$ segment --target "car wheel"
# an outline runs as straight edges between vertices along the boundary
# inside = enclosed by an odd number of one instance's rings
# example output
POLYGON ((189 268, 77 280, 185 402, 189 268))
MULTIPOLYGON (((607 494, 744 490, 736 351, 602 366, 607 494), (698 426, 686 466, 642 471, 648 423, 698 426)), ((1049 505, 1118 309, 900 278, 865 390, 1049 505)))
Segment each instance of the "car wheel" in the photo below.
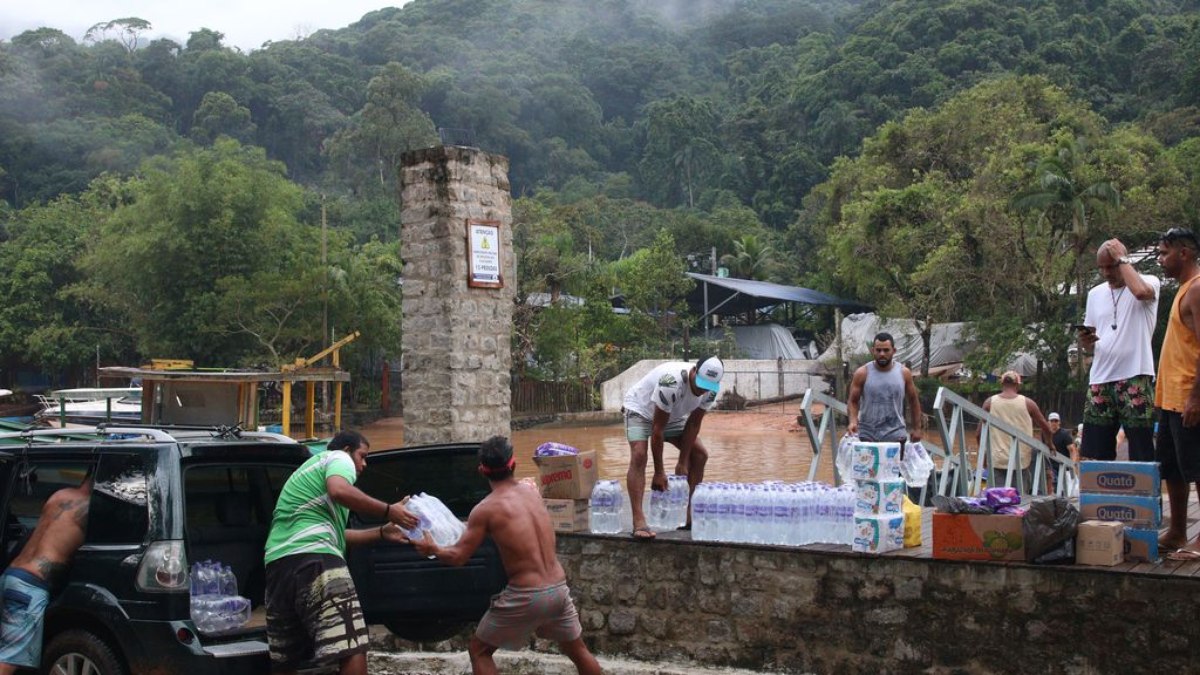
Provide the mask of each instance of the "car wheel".
POLYGON ((385 627, 396 636, 402 639, 414 642, 438 642, 449 639, 460 633, 467 626, 464 622, 452 620, 435 620, 431 621, 411 622, 403 621, 386 623, 385 627))
POLYGON ((127 671, 110 646, 98 636, 84 630, 68 630, 54 636, 49 642, 42 660, 45 668, 44 675, 127 675, 127 671))

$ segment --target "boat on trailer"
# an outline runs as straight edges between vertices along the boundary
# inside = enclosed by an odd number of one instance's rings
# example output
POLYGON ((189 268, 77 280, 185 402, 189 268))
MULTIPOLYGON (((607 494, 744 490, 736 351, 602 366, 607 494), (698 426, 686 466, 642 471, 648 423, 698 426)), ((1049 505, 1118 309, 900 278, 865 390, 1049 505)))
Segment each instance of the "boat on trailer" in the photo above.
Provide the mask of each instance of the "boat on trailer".
POLYGON ((56 390, 44 395, 35 396, 44 407, 34 415, 36 419, 45 423, 93 425, 107 422, 134 423, 140 422, 142 415, 142 389, 138 387, 118 387, 114 388, 80 388, 56 390))

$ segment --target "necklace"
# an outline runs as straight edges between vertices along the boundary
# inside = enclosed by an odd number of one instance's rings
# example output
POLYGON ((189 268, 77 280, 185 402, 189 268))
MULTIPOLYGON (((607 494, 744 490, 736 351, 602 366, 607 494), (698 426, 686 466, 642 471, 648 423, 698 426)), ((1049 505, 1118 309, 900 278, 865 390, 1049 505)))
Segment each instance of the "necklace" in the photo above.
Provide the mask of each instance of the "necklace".
POLYGON ((1111 328, 1116 331, 1117 326, 1117 320, 1118 302, 1126 287, 1123 286, 1117 293, 1113 294, 1111 287, 1110 290, 1110 296, 1112 297, 1113 305, 1113 318, 1111 328))

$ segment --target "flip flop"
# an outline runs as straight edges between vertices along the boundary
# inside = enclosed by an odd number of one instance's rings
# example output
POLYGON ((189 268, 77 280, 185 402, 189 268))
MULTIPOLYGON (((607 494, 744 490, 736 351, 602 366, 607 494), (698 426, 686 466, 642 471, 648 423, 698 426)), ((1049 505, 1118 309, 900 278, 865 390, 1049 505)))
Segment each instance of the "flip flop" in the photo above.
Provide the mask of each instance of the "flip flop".
POLYGON ((1200 551, 1192 549, 1182 548, 1181 549, 1168 553, 1165 557, 1170 560, 1177 561, 1200 561, 1200 551))
POLYGON ((646 526, 634 528, 632 535, 632 539, 640 541, 648 541, 652 540, 656 537, 656 533, 646 526))
POLYGON ((685 524, 680 526, 676 528, 678 531, 689 531, 692 529, 692 525, 689 523, 690 524, 685 524))

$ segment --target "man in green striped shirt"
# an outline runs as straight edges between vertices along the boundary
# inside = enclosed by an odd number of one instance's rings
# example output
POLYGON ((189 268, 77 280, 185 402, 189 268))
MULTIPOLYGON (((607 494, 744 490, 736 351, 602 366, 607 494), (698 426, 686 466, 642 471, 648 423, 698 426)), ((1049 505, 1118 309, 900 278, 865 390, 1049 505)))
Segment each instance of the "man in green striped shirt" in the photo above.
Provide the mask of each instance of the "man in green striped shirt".
POLYGON ((368 633, 356 592, 344 558, 345 546, 388 540, 399 543, 406 540, 400 528, 415 528, 418 519, 400 503, 390 504, 374 498, 353 486, 366 465, 369 442, 356 431, 341 431, 329 443, 326 450, 303 463, 286 482, 278 498, 265 550, 267 631, 273 673, 294 673, 304 663, 323 664, 338 662, 340 675, 367 675, 368 633), (350 509, 362 513, 384 515, 385 524, 377 528, 346 530, 350 509))

